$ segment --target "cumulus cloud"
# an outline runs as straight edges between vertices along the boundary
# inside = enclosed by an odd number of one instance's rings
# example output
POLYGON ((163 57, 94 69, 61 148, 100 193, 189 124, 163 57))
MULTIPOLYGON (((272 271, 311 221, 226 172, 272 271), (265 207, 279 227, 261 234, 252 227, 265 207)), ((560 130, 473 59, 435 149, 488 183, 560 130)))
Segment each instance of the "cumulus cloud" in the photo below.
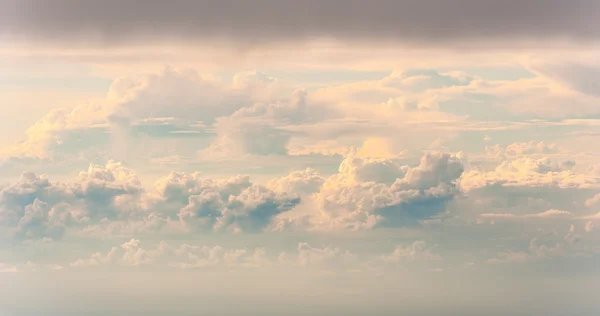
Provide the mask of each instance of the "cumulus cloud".
POLYGON ((117 247, 113 247, 107 252, 97 252, 84 259, 79 259, 70 263, 70 267, 87 267, 113 265, 128 266, 138 266, 147 265, 187 269, 228 268, 267 268, 272 266, 303 267, 312 267, 333 268, 357 263, 356 255, 340 248, 326 247, 320 248, 311 246, 305 242, 299 243, 295 251, 269 253, 263 248, 256 248, 250 249, 246 248, 230 249, 220 246, 182 244, 178 246, 173 246, 163 241, 150 248, 143 248, 139 239, 132 239, 117 247))
POLYGON ((230 267, 263 267, 271 262, 265 256, 264 249, 258 248, 253 250, 241 249, 227 249, 220 246, 199 246, 184 244, 178 247, 174 247, 163 241, 151 248, 143 248, 140 241, 136 239, 132 239, 124 243, 119 247, 114 247, 106 253, 98 252, 85 259, 79 259, 71 263, 70 266, 79 268, 86 267, 113 265, 127 266, 131 267, 136 266, 154 266, 173 267, 186 269, 193 268, 230 267))
POLYGON ((325 180, 325 178, 312 168, 306 168, 308 169, 294 171, 287 175, 287 176, 270 180, 266 186, 277 192, 294 192, 300 194, 311 194, 318 191, 325 180))
POLYGON ((0 149, 0 155, 5 157, 20 158, 33 158, 46 159, 53 158, 56 151, 76 152, 78 155, 83 150, 95 145, 100 145, 108 140, 106 116, 110 113, 109 108, 105 104, 90 103, 80 105, 71 110, 63 109, 53 109, 33 125, 27 129, 26 133, 27 139, 14 145, 0 149))
POLYGON ((147 1, 142 4, 132 1, 83 1, 61 0, 50 5, 44 1, 28 0, 24 1, 3 1, 0 10, 0 26, 3 34, 18 38, 41 39, 61 42, 78 40, 106 44, 114 44, 134 40, 155 40, 202 39, 219 37, 231 38, 240 41, 264 41, 296 39, 306 37, 327 37, 350 40, 364 40, 383 39, 433 44, 469 41, 510 40, 518 33, 519 39, 540 40, 574 39, 579 40, 593 40, 599 36, 592 26, 597 18, 598 5, 595 1, 579 0, 574 2, 529 0, 525 1, 511 1, 499 3, 494 1, 392 1, 382 0, 367 4, 361 1, 345 2, 335 0, 302 2, 262 0, 250 2, 239 1, 229 4, 211 0, 203 1, 179 0, 166 7, 159 1, 147 1))
POLYGON ((277 193, 264 186, 251 183, 248 177, 240 176, 223 180, 214 180, 202 177, 199 173, 171 173, 170 175, 158 181, 149 201, 149 208, 171 217, 175 216, 190 229, 204 231, 218 230, 241 231, 260 231, 270 224, 271 219, 280 214, 290 210, 301 201, 293 192, 283 192, 277 193))
POLYGON ((131 170, 116 162, 110 162, 104 166, 91 165, 86 172, 82 172, 72 181, 63 183, 50 181, 46 176, 37 176, 32 173, 24 173, 18 182, 1 188, 0 195, 0 210, 2 214, 0 223, 5 227, 9 237, 22 238, 41 238, 45 237, 58 238, 62 236, 65 231, 65 227, 71 225, 82 225, 89 222, 97 222, 107 219, 113 220, 121 218, 127 218, 134 209, 128 207, 129 199, 134 199, 142 193, 141 185, 137 177, 131 170))
POLYGON ((507 146, 505 152, 506 156, 517 156, 537 154, 548 154, 555 153, 558 151, 555 144, 548 144, 544 141, 538 142, 531 141, 526 143, 514 143, 507 146))
MULTIPOLYGON (((121 77, 114 80, 105 99, 79 105, 72 109, 54 109, 27 130, 27 139, 15 145, 3 148, 0 152, 4 157, 50 159, 56 157, 58 153, 80 156, 84 149, 106 150, 111 145, 116 146, 134 136, 147 135, 157 137, 185 137, 191 135, 208 136, 207 126, 229 132, 222 138, 232 138, 233 146, 252 146, 241 150, 262 152, 270 148, 262 148, 275 139, 271 138, 262 143, 245 141, 243 137, 250 132, 250 136, 258 140, 270 126, 248 122, 235 117, 256 117, 263 120, 271 116, 278 119, 294 114, 294 108, 301 112, 305 101, 302 93, 294 95, 292 88, 284 83, 271 83, 266 75, 242 73, 235 75, 232 82, 221 82, 209 77, 203 76, 194 70, 165 68, 161 73, 121 77), (213 125, 218 117, 223 117, 220 123, 213 125), (229 119, 227 118, 241 109, 245 109, 229 119)), ((127 144, 121 148, 126 149, 132 145, 127 144)))
POLYGON ((275 192, 264 186, 251 183, 248 177, 240 176, 223 180, 215 180, 203 177, 198 173, 173 173, 159 180, 152 190, 145 190, 134 172, 121 164, 113 161, 104 166, 93 165, 69 182, 52 182, 45 176, 39 176, 26 172, 17 183, 0 188, 0 224, 4 227, 7 238, 24 239, 61 238, 69 227, 76 227, 86 234, 94 235, 98 230, 118 234, 118 230, 141 231, 156 231, 177 225, 196 231, 260 231, 270 224, 272 218, 293 208, 301 201, 294 192, 275 192))
POLYGON ((502 161, 513 161, 529 159, 536 160, 541 162, 545 160, 547 164, 553 165, 556 170, 562 169, 566 170, 570 169, 576 165, 576 162, 572 160, 567 160, 553 161, 548 157, 558 157, 560 153, 565 153, 556 144, 543 141, 531 141, 527 142, 521 142, 509 144, 505 146, 498 145, 485 145, 485 152, 487 157, 502 161))
POLYGON ((87 257, 70 262, 67 266, 74 268, 83 268, 109 266, 120 266, 129 267, 148 266, 166 268, 193 269, 236 269, 251 268, 255 269, 290 268, 295 270, 304 269, 320 271, 332 273, 360 271, 366 269, 390 268, 418 264, 440 264, 443 260, 442 256, 436 253, 433 247, 420 239, 408 245, 398 245, 392 252, 382 254, 378 252, 370 254, 358 254, 343 248, 329 245, 317 247, 307 242, 299 242, 294 249, 282 251, 273 251, 262 247, 254 248, 229 248, 217 245, 199 245, 186 243, 175 245, 162 241, 154 245, 144 247, 139 239, 132 239, 104 252, 96 252, 87 257))
POLYGON ((426 154, 421 160, 418 166, 412 167, 401 164, 397 161, 386 159, 362 159, 349 154, 340 165, 338 173, 326 179, 319 192, 315 194, 315 200, 325 219, 325 225, 337 227, 360 228, 382 225, 396 226, 409 225, 419 220, 424 219, 442 212, 447 202, 453 199, 459 192, 455 182, 463 172, 462 164, 457 157, 447 154, 426 154))
POLYGON ((505 160, 492 171, 476 170, 472 170, 463 174, 460 180, 461 187, 467 191, 482 187, 498 185, 503 186, 546 187, 575 188, 589 188, 598 186, 598 178, 590 175, 578 173, 570 169, 573 165, 569 163, 565 164, 554 163, 550 158, 532 158, 527 156, 511 160, 505 160))
MULTIPOLYGON (((158 73, 117 78, 111 85, 106 99, 78 106, 71 110, 59 109, 51 111, 28 130, 26 141, 0 149, 1 158, 29 158, 61 160, 66 157, 88 158, 86 150, 105 156, 108 151, 121 160, 137 157, 140 140, 146 137, 155 142, 161 139, 188 139, 183 150, 180 142, 164 142, 156 153, 162 156, 168 151, 181 158, 182 153, 199 151, 201 158, 211 160, 242 159, 247 156, 324 154, 335 155, 345 154, 351 145, 359 149, 358 156, 387 158, 395 156, 406 149, 426 147, 433 142, 454 137, 457 131, 525 128, 534 123, 497 126, 488 122, 465 120, 467 115, 477 118, 479 114, 507 115, 507 111, 528 109, 532 106, 504 106, 516 100, 528 100, 532 97, 555 99, 547 82, 538 78, 509 81, 492 81, 480 79, 460 72, 440 72, 433 70, 414 70, 396 71, 382 79, 330 86, 308 92, 294 85, 258 72, 242 72, 233 76, 231 82, 221 81, 188 69, 177 70, 168 68, 158 73), (475 105, 479 110, 483 94, 494 102, 486 111, 474 113, 475 105), (390 134, 406 134, 419 131, 419 138, 393 138, 390 134)), ((488 148, 508 157, 519 155, 554 153, 558 150, 553 143, 514 143, 504 149, 488 148)), ((547 104, 534 101, 530 104, 547 104)))

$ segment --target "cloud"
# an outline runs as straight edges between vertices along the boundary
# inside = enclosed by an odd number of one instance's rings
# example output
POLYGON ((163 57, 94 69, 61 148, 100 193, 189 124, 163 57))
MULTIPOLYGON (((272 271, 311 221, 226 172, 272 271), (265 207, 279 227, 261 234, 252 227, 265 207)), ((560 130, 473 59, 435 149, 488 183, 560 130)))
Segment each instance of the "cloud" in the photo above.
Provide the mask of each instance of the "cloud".
POLYGON ((396 1, 380 0, 368 4, 361 1, 344 2, 337 0, 317 1, 311 0, 303 2, 263 0, 248 2, 240 1, 226 4, 220 1, 206 0, 202 1, 178 0, 166 7, 159 1, 145 1, 142 5, 134 1, 84 1, 60 0, 52 3, 37 0, 3 1, 0 7, 0 30, 11 37, 63 42, 69 41, 104 44, 122 44, 128 41, 146 41, 161 40, 172 41, 226 38, 243 42, 296 40, 300 38, 327 37, 345 40, 387 40, 422 43, 434 45, 479 41, 558 40, 566 39, 584 41, 597 39, 598 33, 593 27, 599 7, 596 1, 580 0, 574 2, 533 0, 504 2, 467 0, 463 1, 428 0, 424 1, 396 1))
POLYGON ((594 96, 599 97, 600 86, 597 82, 600 77, 600 66, 592 64, 569 62, 562 63, 534 62, 528 66, 533 71, 575 91, 594 96))
MULTIPOLYGON (((387 158, 414 148, 422 149, 433 143, 458 137, 460 131, 522 129, 544 124, 540 122, 489 123, 489 117, 516 115, 527 108, 540 116, 553 115, 548 107, 533 108, 541 104, 548 105, 543 99, 557 100, 557 93, 571 104, 580 99, 584 106, 597 104, 595 100, 555 90, 544 78, 489 81, 459 72, 443 72, 432 70, 411 70, 395 71, 381 79, 329 86, 308 92, 301 87, 256 71, 235 73, 230 82, 220 81, 192 70, 167 68, 155 74, 119 77, 111 85, 106 99, 78 106, 71 110, 61 109, 53 110, 28 129, 26 141, 1 149, 0 154, 4 159, 49 159, 53 161, 78 158, 82 161, 110 156, 125 162, 139 157, 139 150, 164 157, 165 150, 183 157, 184 153, 192 158, 197 151, 202 160, 222 161, 239 160, 249 156, 326 154, 331 155, 345 154, 350 146, 360 148, 358 156, 387 158), (393 138, 391 134, 405 134, 418 132, 420 137, 393 138), (152 146, 156 141, 177 138, 178 142, 164 142, 159 146, 152 146), (512 104, 532 99, 526 106, 512 104)), ((556 153, 557 146, 549 142, 514 143, 503 150, 507 156, 534 153, 556 153)))
MULTIPOLYGON (((492 146, 488 145, 485 146, 485 151, 488 156, 499 159, 510 160, 527 157, 527 158, 546 157, 550 155, 561 153, 556 144, 542 141, 538 142, 534 141, 529 142, 513 143, 504 147, 498 144, 492 146)), ((571 161, 566 161, 562 163, 566 168, 569 164, 574 165, 575 163, 571 161)))
POLYGON ((586 221, 585 228, 584 226, 585 231, 589 233, 589 232, 593 232, 595 228, 595 226, 593 222, 592 221, 588 221, 587 223, 586 221))
POLYGON ((593 196, 593 197, 588 199, 585 201, 585 205, 588 207, 592 207, 600 203, 600 193, 593 196))
POLYGON ((142 248, 140 240, 132 239, 117 247, 113 247, 107 253, 98 252, 85 259, 78 259, 69 265, 77 268, 112 265, 129 266, 140 266, 145 265, 187 269, 232 268, 266 268, 274 266, 301 267, 337 267, 341 265, 357 264, 356 255, 338 248, 326 247, 321 248, 313 247, 305 242, 299 243, 295 251, 268 254, 264 248, 258 248, 250 249, 246 248, 230 249, 220 246, 182 244, 178 246, 172 246, 163 240, 152 248, 142 248))
POLYGON ((406 246, 398 245, 391 253, 358 254, 342 248, 329 245, 316 247, 306 242, 299 242, 294 249, 282 251, 268 251, 264 248, 229 248, 217 245, 200 245, 184 243, 177 246, 161 241, 150 247, 143 247, 139 239, 132 239, 105 252, 96 252, 85 258, 77 259, 66 266, 73 268, 83 268, 107 266, 118 266, 131 267, 148 266, 165 268, 188 269, 233 269, 248 268, 259 269, 290 268, 296 271, 303 269, 321 271, 330 273, 349 272, 355 272, 367 269, 388 268, 401 265, 439 263, 443 261, 442 256, 434 252, 434 248, 423 241, 418 240, 406 246))
POLYGON ((327 247, 320 248, 314 247, 305 242, 297 244, 297 256, 290 258, 290 254, 284 253, 279 256, 279 261, 283 263, 290 263, 290 260, 301 266, 325 266, 338 267, 341 265, 345 265, 353 263, 356 263, 357 259, 356 255, 346 250, 345 251, 339 248, 327 247))
POLYGON ((555 235, 553 235, 542 237, 535 237, 530 240, 528 251, 511 251, 498 253, 497 257, 488 259, 486 262, 491 264, 506 263, 523 263, 552 258, 576 256, 590 251, 590 249, 583 245, 581 236, 575 233, 573 224, 571 225, 568 233, 561 239, 556 240, 555 235))
POLYGON ((446 203, 454 198, 459 192, 455 182, 463 172, 463 168, 459 158, 448 154, 427 154, 423 156, 418 166, 412 167, 401 164, 397 161, 388 159, 364 159, 358 158, 351 154, 340 164, 339 171, 325 180, 319 192, 315 194, 315 200, 322 214, 324 223, 319 224, 328 227, 364 228, 377 226, 399 226, 410 225, 444 211, 446 203))
POLYGON ((45 176, 37 176, 32 173, 24 173, 18 182, 0 188, 0 227, 4 228, 5 238, 20 240, 51 238, 60 238, 71 228, 76 228, 80 234, 93 235, 103 231, 111 235, 118 235, 123 232, 158 231, 169 229, 200 231, 231 231, 258 232, 268 226, 274 217, 295 207, 301 201, 295 192, 275 192, 264 186, 251 183, 248 177, 239 176, 223 180, 217 180, 201 177, 200 173, 172 173, 167 177, 159 179, 152 190, 143 189, 142 184, 135 173, 120 163, 111 161, 104 166, 92 165, 69 182, 52 182, 45 176))
POLYGON ((92 103, 80 105, 71 110, 63 109, 54 109, 26 130, 27 140, 1 149, 0 156, 18 158, 26 158, 49 159, 54 157, 57 151, 75 152, 79 155, 82 150, 107 142, 108 134, 105 133, 108 127, 105 119, 109 112, 109 108, 105 104, 92 103))
POLYGON ((0 190, 0 225, 5 228, 9 238, 24 239, 49 237, 54 238, 60 238, 65 233, 66 227, 73 225, 84 225, 88 223, 127 218, 136 211, 135 207, 131 207, 131 203, 137 199, 143 191, 139 180, 133 171, 116 162, 111 161, 104 166, 91 165, 87 171, 81 173, 73 180, 65 183, 57 182, 52 182, 45 176, 37 176, 32 173, 24 173, 19 181, 11 185, 7 185, 0 190))
POLYGON ((423 241, 416 241, 410 245, 406 246, 398 245, 392 253, 388 255, 383 256, 382 260, 386 262, 401 263, 407 262, 424 261, 441 261, 443 260, 441 256, 433 252, 431 247, 427 243, 423 241))
MULTIPOLYGON (((131 151, 131 144, 121 144, 141 136, 178 138, 194 136, 208 137, 211 129, 227 129, 230 134, 222 135, 249 147, 253 142, 238 141, 248 132, 255 131, 250 137, 260 140, 258 136, 271 127, 236 118, 250 117, 279 119, 292 115, 296 110, 301 112, 305 101, 302 93, 294 94, 291 86, 259 73, 237 73, 231 82, 221 82, 192 70, 166 68, 155 74, 119 77, 113 81, 105 99, 79 105, 71 109, 54 109, 27 130, 27 139, 15 145, 3 148, 0 152, 3 157, 49 159, 65 158, 59 154, 81 156, 85 149, 104 151, 120 146, 119 151, 131 151), (216 125, 215 119, 223 117, 216 125)), ((254 144, 248 151, 263 152, 268 142, 254 144)))
POLYGON ((492 171, 472 170, 464 173, 460 180, 461 188, 467 191, 482 187, 498 185, 505 186, 546 187, 573 188, 592 188, 598 186, 598 178, 585 174, 581 174, 571 170, 572 163, 560 164, 554 162, 548 158, 533 158, 526 156, 511 160, 505 160, 492 171))
POLYGON ((506 155, 511 156, 518 156, 536 154, 548 154, 555 153, 558 151, 555 144, 548 144, 544 141, 538 142, 531 141, 527 143, 515 143, 511 144, 506 147, 506 155))
POLYGON ((308 169, 294 171, 284 177, 273 179, 268 182, 267 187, 276 192, 292 192, 300 194, 311 194, 318 191, 326 179, 317 172, 317 171, 311 168, 306 168, 308 169))
POLYGON ((580 217, 581 219, 585 219, 598 220, 600 219, 600 212, 598 212, 598 213, 590 215, 580 217))
POLYGON ((264 186, 251 183, 248 177, 239 176, 223 180, 215 180, 203 177, 198 173, 173 173, 158 181, 154 190, 150 194, 149 209, 171 218, 176 217, 189 229, 196 231, 235 231, 258 232, 268 226, 274 217, 295 207, 300 201, 295 192, 281 192, 277 193, 264 186))
POLYGON ((503 213, 486 213, 478 215, 483 218, 496 219, 517 219, 522 218, 520 219, 535 218, 543 219, 562 218, 569 218, 573 216, 572 212, 560 210, 551 209, 540 213, 519 215, 515 214, 503 213))

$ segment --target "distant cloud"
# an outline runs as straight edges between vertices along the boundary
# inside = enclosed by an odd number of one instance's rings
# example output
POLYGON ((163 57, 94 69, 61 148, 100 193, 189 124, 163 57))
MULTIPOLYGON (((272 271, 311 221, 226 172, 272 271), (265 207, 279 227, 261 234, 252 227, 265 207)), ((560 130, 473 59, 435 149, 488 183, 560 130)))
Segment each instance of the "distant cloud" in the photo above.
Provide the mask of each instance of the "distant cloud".
POLYGON ((541 219, 548 218, 568 218, 572 217, 572 213, 568 211, 558 210, 551 209, 551 210, 546 211, 539 213, 519 215, 515 214, 503 213, 486 213, 478 215, 483 218, 494 219, 519 219, 537 218, 541 219))

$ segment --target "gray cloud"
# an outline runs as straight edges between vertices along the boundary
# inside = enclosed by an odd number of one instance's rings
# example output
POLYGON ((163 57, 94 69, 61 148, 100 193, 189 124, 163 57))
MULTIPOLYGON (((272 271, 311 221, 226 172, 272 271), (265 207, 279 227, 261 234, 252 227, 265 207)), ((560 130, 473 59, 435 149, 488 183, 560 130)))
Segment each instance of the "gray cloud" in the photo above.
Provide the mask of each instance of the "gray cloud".
POLYGON ((1 0, 0 5, 0 32, 11 37, 52 41, 71 41, 81 39, 107 44, 117 44, 134 41, 161 40, 189 41, 214 37, 222 37, 240 41, 286 40, 291 41, 306 37, 331 37, 344 40, 383 39, 430 43, 451 43, 523 39, 550 40, 557 39, 596 40, 600 34, 597 24, 600 2, 593 0, 509 0, 503 1, 481 0, 377 0, 373 1, 353 0, 256 0, 252 1, 232 0, 182 0, 162 1, 108 0, 100 1, 82 0, 1 0))

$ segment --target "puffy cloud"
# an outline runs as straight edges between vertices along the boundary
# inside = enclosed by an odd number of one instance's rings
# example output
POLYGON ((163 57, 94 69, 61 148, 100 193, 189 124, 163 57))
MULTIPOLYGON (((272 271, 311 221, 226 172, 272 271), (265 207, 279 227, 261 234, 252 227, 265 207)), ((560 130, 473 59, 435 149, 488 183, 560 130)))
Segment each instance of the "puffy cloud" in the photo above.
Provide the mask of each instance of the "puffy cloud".
MULTIPOLYGON (((520 81, 487 81, 457 72, 442 73, 434 70, 413 70, 397 71, 382 79, 321 88, 309 93, 283 81, 258 72, 244 72, 236 74, 231 82, 221 82, 190 70, 165 69, 161 73, 117 78, 112 84, 106 99, 96 103, 80 105, 73 110, 54 110, 29 129, 26 141, 3 150, 3 156, 15 158, 62 158, 58 153, 80 157, 88 154, 85 149, 100 155, 112 150, 117 154, 128 152, 138 158, 140 154, 130 149, 141 137, 158 138, 203 137, 205 142, 210 140, 210 146, 202 148, 196 141, 172 149, 174 157, 191 148, 192 152, 199 150, 202 158, 219 160, 242 159, 248 155, 304 155, 313 153, 344 154, 349 146, 361 147, 358 156, 390 158, 407 148, 423 148, 432 142, 444 138, 452 138, 451 131, 474 129, 493 129, 489 122, 465 121, 466 115, 478 118, 472 106, 457 106, 466 103, 478 103, 482 94, 498 100, 492 103, 505 103, 503 98, 522 100, 518 93, 531 90, 520 81), (389 138, 389 134, 412 133, 419 129, 421 138, 389 138)), ((532 153, 554 153, 557 147, 550 143, 533 143, 513 144, 504 150, 507 156, 532 153)), ((539 78, 523 79, 526 84, 536 87, 531 94, 547 94, 547 83, 539 78)), ((164 143, 169 149, 177 145, 164 143)), ((515 124, 515 128, 524 128, 522 124, 515 124)))
POLYGON ((110 108, 104 104, 91 103, 77 106, 73 110, 63 109, 53 109, 38 121, 26 131, 27 139, 14 145, 3 148, 0 152, 3 157, 48 159, 53 158, 57 151, 73 152, 74 151, 78 153, 82 150, 95 145, 100 145, 107 142, 108 138, 106 117, 110 112, 110 108))
MULTIPOLYGON (((105 99, 78 106, 71 110, 65 109, 54 109, 27 130, 27 140, 4 149, 0 152, 4 157, 49 159, 60 153, 78 156, 85 149, 106 150, 107 146, 118 141, 123 142, 127 137, 143 135, 177 137, 194 134, 204 135, 207 126, 212 126, 217 117, 228 117, 241 109, 245 109, 232 117, 250 116, 262 118, 271 115, 278 118, 289 115, 296 111, 302 112, 305 97, 302 92, 293 94, 294 89, 283 83, 266 83, 271 79, 267 76, 256 73, 252 76, 244 73, 236 75, 232 83, 222 82, 202 76, 193 70, 186 69, 178 70, 168 68, 155 74, 121 77, 114 80, 105 99)), ((230 128, 234 134, 236 124, 242 126, 238 121, 229 122, 223 118, 215 127, 230 128)), ((252 137, 258 137, 263 131, 259 128, 252 137)))
POLYGON ((543 141, 537 142, 531 141, 529 142, 518 143, 514 143, 507 145, 504 149, 499 145, 490 146, 486 146, 486 152, 490 155, 496 157, 500 157, 504 158, 508 157, 513 158, 518 158, 524 156, 530 156, 536 154, 551 154, 559 152, 556 144, 551 143, 547 143, 543 141))
POLYGON ((516 156, 536 154, 543 154, 556 153, 557 149, 555 144, 548 144, 542 141, 538 142, 531 141, 527 143, 514 143, 506 147, 506 154, 509 156, 516 156))
POLYGON ((168 246, 163 241, 154 249, 148 250, 141 248, 139 240, 131 239, 131 240, 122 244, 121 247, 114 247, 108 252, 104 254, 99 252, 93 254, 87 259, 80 259, 70 264, 73 267, 99 266, 109 264, 118 264, 128 266, 135 266, 152 264, 157 257, 166 253, 168 246))
POLYGON ((306 168, 308 169, 294 171, 284 177, 270 180, 266 186, 276 192, 294 192, 300 194, 311 194, 318 191, 326 179, 317 172, 317 171, 311 168, 306 168))
POLYGON ((586 188, 595 187, 599 184, 597 177, 581 174, 571 170, 572 164, 557 164, 547 158, 538 158, 523 157, 512 160, 505 160, 492 171, 472 170, 464 173, 460 180, 461 187, 467 191, 482 187, 498 185, 505 186, 548 187, 571 188, 586 188))
POLYGON ((143 249, 139 240, 133 239, 118 247, 114 247, 109 251, 105 253, 98 252, 93 254, 87 259, 79 259, 71 263, 71 267, 83 267, 107 265, 136 266, 143 265, 166 266, 185 269, 198 268, 264 268, 275 265, 300 267, 319 266, 338 266, 342 264, 356 263, 356 256, 347 251, 343 251, 339 248, 324 247, 320 248, 311 247, 308 243, 299 243, 295 252, 285 252, 268 255, 264 248, 244 249, 228 249, 221 246, 215 246, 183 244, 177 247, 172 246, 163 241, 154 247, 147 249, 143 249))
POLYGON ((505 221, 518 222, 521 227, 528 225, 535 220, 536 225, 551 226, 559 220, 574 220, 581 217, 588 212, 584 206, 586 201, 597 189, 599 183, 597 178, 588 174, 580 173, 569 165, 565 166, 546 158, 534 158, 526 156, 510 160, 505 160, 491 170, 478 166, 464 173, 459 180, 460 187, 468 198, 453 201, 452 210, 457 216, 478 222, 492 222, 505 221))
POLYGON ((341 163, 338 173, 328 178, 324 183, 320 191, 315 195, 315 199, 328 225, 338 227, 349 227, 353 228, 370 227, 377 225, 392 226, 407 225, 442 212, 446 203, 459 193, 455 183, 463 171, 462 165, 458 157, 447 154, 426 154, 421 160, 419 166, 411 167, 400 164, 396 161, 385 159, 363 159, 350 155, 341 163))
POLYGON ((150 248, 143 248, 140 241, 136 239, 131 239, 120 246, 111 248, 107 253, 98 252, 85 259, 79 259, 69 264, 73 267, 84 267, 110 265, 131 266, 149 265, 187 269, 196 268, 265 268, 276 265, 294 267, 338 267, 344 264, 348 265, 357 263, 356 255, 338 248, 327 247, 321 248, 312 247, 308 243, 302 242, 298 244, 296 251, 276 253, 269 255, 264 248, 246 249, 248 248, 230 249, 216 245, 215 246, 182 244, 178 246, 172 246, 163 241, 150 248))
POLYGON ((170 216, 176 215, 188 228, 195 230, 222 230, 245 231, 260 231, 270 224, 271 219, 277 215, 290 210, 301 201, 294 193, 283 192, 277 193, 264 186, 251 183, 248 177, 240 176, 224 180, 215 180, 204 178, 198 173, 191 174, 183 173, 172 173, 167 177, 159 180, 151 196, 149 207, 170 216))
POLYGON ((339 115, 324 104, 316 102, 308 98, 306 91, 295 91, 290 95, 277 101, 257 102, 239 109, 230 115, 219 117, 213 126, 217 132, 217 136, 210 146, 199 153, 205 158, 225 158, 238 157, 250 154, 262 156, 269 155, 284 155, 288 153, 288 149, 292 136, 299 133, 288 130, 287 126, 315 122, 333 118, 339 115))
POLYGON ((260 231, 270 224, 272 218, 293 208, 301 201, 294 192, 276 192, 264 186, 251 183, 248 177, 239 176, 223 180, 217 180, 201 177, 199 173, 173 173, 157 181, 154 189, 148 191, 143 189, 140 181, 134 172, 121 164, 112 161, 103 166, 93 165, 69 182, 51 182, 47 177, 25 172, 19 182, 0 188, 0 225, 5 228, 6 237, 15 239, 60 238, 69 227, 76 227, 87 235, 94 235, 102 231, 117 235, 124 232, 153 231, 173 229, 177 226, 194 230, 260 231))
POLYGON ((136 210, 126 206, 131 199, 137 198, 143 190, 137 177, 132 171, 121 164, 112 161, 104 166, 90 165, 88 171, 82 172, 72 181, 63 183, 57 182, 52 184, 46 176, 37 176, 32 173, 24 173, 18 182, 0 189, 0 201, 1 225, 7 228, 10 236, 18 238, 41 238, 46 237, 57 238, 62 236, 65 231, 65 227, 69 225, 82 225, 89 222, 97 222, 108 219, 128 218, 130 213, 136 210))
POLYGON ((108 100, 114 105, 109 117, 116 119, 125 119, 129 121, 133 121, 151 118, 173 118, 183 123, 190 123, 198 121, 212 121, 217 117, 229 115, 244 106, 252 105, 251 92, 245 89, 247 85, 233 86, 205 77, 190 69, 172 69, 168 68, 157 74, 151 74, 140 76, 119 77, 111 84, 108 95, 108 100))
POLYGON ((186 243, 175 245, 162 241, 150 247, 143 247, 140 240, 132 239, 105 252, 95 252, 88 257, 72 261, 68 266, 76 268, 108 266, 113 265, 129 267, 142 266, 150 266, 167 268, 194 269, 274 268, 310 269, 332 273, 356 271, 368 269, 414 264, 434 264, 442 262, 443 258, 438 254, 424 241, 416 241, 406 246, 398 245, 392 252, 384 254, 377 253, 367 254, 358 254, 339 247, 329 246, 316 247, 306 242, 299 242, 294 249, 282 251, 268 251, 264 248, 228 248, 217 245, 196 245, 186 243))

